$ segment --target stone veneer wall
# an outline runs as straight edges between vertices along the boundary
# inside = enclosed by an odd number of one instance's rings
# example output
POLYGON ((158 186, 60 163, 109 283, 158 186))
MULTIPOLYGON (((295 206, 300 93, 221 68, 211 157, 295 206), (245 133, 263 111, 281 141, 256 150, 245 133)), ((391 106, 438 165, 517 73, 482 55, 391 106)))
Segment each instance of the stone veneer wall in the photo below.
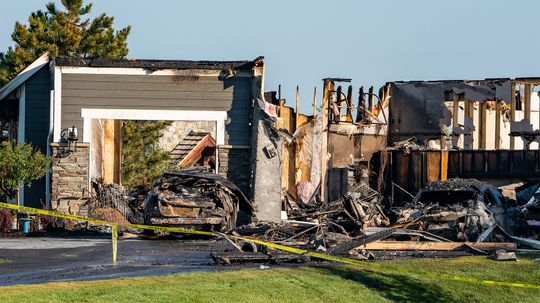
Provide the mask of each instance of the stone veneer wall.
POLYGON ((67 144, 51 144, 52 151, 51 202, 51 209, 65 213, 84 216, 88 216, 88 211, 84 205, 89 200, 89 182, 88 178, 89 166, 89 144, 77 144, 76 152, 67 152, 67 144))
POLYGON ((252 195, 251 188, 251 165, 250 161, 251 153, 249 146, 242 146, 238 147, 227 145, 220 145, 218 148, 219 174, 235 184, 250 200, 252 195))
POLYGON ((192 131, 199 132, 209 132, 215 138, 216 127, 216 123, 213 121, 174 121, 164 132, 163 136, 159 140, 158 144, 163 150, 170 151, 182 140, 192 131))

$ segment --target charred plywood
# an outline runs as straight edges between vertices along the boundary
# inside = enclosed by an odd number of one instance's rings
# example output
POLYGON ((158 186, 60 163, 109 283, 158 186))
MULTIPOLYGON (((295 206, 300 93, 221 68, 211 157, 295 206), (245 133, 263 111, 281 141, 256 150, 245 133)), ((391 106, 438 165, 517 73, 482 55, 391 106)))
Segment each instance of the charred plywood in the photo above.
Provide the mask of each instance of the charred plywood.
MULTIPOLYGON (((468 114, 467 101, 476 101, 481 102, 493 100, 510 100, 510 80, 483 80, 479 81, 455 80, 451 81, 397 82, 391 83, 391 88, 389 130, 390 142, 395 142, 407 139, 411 137, 416 137, 419 143, 434 139, 440 139, 444 134, 446 129, 452 125, 452 112, 444 102, 456 102, 449 107, 458 110, 462 105, 468 114)), ((485 140, 486 128, 481 129, 482 135, 478 141, 485 140)), ((457 117, 454 123, 458 122, 457 117)))
POLYGON ((474 178, 482 180, 497 180, 499 184, 507 184, 515 179, 526 180, 536 180, 540 172, 540 150, 492 150, 488 151, 474 150, 452 150, 448 151, 432 150, 417 150, 406 153, 400 150, 389 150, 377 154, 371 162, 372 171, 380 171, 382 153, 389 153, 391 160, 387 165, 386 173, 383 177, 386 187, 389 191, 394 183, 400 188, 394 192, 393 201, 408 201, 412 197, 403 191, 410 193, 415 193, 426 184, 433 181, 456 177, 467 178, 474 178))

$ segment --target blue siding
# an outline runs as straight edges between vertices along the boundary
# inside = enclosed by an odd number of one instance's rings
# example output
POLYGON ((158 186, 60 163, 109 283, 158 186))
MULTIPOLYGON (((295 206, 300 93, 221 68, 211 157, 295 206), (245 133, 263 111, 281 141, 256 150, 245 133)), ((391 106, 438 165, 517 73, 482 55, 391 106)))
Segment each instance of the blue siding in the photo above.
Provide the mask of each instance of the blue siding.
MULTIPOLYGON (((49 134, 50 112, 50 100, 51 80, 48 65, 45 66, 25 82, 25 91, 26 97, 25 102, 26 106, 25 125, 25 141, 32 144, 34 147, 44 153, 47 153, 47 139, 49 134)), ((31 188, 25 188, 25 205, 32 207, 41 207, 42 202, 44 205, 46 200, 45 190, 46 192, 45 180, 45 176, 39 180, 33 182, 31 188)))

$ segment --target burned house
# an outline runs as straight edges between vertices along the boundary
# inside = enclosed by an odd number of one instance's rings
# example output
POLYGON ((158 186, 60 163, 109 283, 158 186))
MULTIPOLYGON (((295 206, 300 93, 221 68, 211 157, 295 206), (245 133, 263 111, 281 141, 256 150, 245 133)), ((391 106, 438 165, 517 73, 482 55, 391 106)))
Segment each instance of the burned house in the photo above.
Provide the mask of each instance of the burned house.
POLYGON ((452 178, 475 178, 507 189, 506 193, 512 195, 516 186, 528 181, 534 181, 540 169, 539 131, 540 127, 540 100, 537 87, 540 83, 536 78, 430 81, 388 82, 376 94, 374 89, 364 90, 362 86, 357 90, 348 84, 351 79, 325 79, 321 109, 317 111, 314 95, 314 113, 310 116, 303 115, 284 105, 284 99, 277 102, 277 127, 286 129, 293 135, 290 143, 285 143, 283 150, 282 173, 282 195, 286 208, 296 207, 293 202, 309 203, 319 199, 326 202, 334 201, 347 194, 348 188, 361 180, 386 197, 387 206, 411 200, 420 189, 430 182, 452 178))
POLYGON ((452 177, 475 178, 492 183, 498 186, 506 186, 535 179, 540 169, 539 137, 540 133, 540 113, 538 89, 539 81, 534 78, 504 79, 427 81, 393 82, 386 84, 390 87, 389 112, 388 145, 394 147, 388 151, 391 157, 386 174, 386 185, 389 191, 396 190, 397 201, 411 195, 403 192, 415 193, 427 183, 452 177))
POLYGON ((44 178, 33 183, 32 188, 22 188, 19 202, 27 206, 40 207, 76 214, 84 214, 84 204, 89 198, 92 179, 101 179, 106 183, 121 183, 121 163, 122 121, 131 120, 174 121, 166 132, 164 144, 173 151, 178 163, 210 165, 218 173, 234 183, 254 202, 272 200, 273 190, 264 188, 261 173, 265 166, 277 167, 275 159, 257 160, 258 154, 263 154, 262 147, 270 143, 258 113, 262 96, 264 77, 264 62, 262 57, 249 61, 200 61, 58 58, 52 59, 45 53, 0 90, 0 114, 3 134, 9 139, 27 142, 53 158, 52 166, 44 178), (183 150, 195 136, 199 142, 192 142, 198 150, 193 153, 183 150), (175 140, 166 140, 174 136, 175 140))

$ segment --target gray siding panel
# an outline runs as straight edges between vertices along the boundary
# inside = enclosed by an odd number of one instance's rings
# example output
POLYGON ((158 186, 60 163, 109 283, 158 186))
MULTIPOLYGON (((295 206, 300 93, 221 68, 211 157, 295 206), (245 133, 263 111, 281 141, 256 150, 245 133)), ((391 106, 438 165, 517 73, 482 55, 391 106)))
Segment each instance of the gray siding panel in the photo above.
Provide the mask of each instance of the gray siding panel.
MULTIPOLYGON (((48 65, 46 65, 29 79, 25 83, 25 102, 26 106, 25 127, 25 140, 43 153, 47 152, 47 139, 49 134, 50 112, 50 94, 51 86, 50 75, 48 65)), ((25 188, 25 206, 36 207, 41 208, 41 202, 45 203, 46 199, 45 192, 46 188, 45 181, 45 176, 39 180, 33 182, 31 188, 25 188)))
POLYGON ((62 74, 62 130, 75 125, 79 130, 79 136, 82 137, 84 132, 81 112, 81 108, 171 110, 204 110, 227 111, 230 120, 226 125, 225 143, 233 145, 250 145, 251 89, 251 78, 245 77, 233 77, 223 81, 214 76, 155 76, 121 75, 62 74))

